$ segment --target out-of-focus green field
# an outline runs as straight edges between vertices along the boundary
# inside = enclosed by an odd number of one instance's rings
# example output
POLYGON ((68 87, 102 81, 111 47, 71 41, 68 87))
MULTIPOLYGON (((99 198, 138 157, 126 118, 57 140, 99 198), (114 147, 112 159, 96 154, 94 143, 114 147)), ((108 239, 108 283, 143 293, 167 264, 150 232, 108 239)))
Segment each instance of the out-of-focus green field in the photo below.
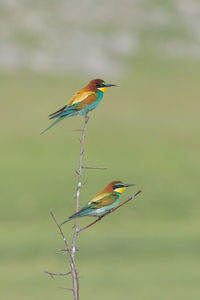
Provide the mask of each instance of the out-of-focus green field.
MULTIPOLYGON (((100 106, 91 113, 85 144, 84 165, 107 166, 107 171, 84 170, 83 178, 88 181, 81 193, 81 204, 89 200, 111 180, 122 180, 128 183, 137 183, 136 189, 130 189, 124 194, 123 200, 139 188, 143 191, 136 199, 80 235, 78 242, 77 265, 80 272, 80 291, 81 299, 116 299, 161 300, 170 299, 200 299, 200 258, 199 219, 200 209, 199 192, 200 149, 199 136, 200 128, 199 113, 200 109, 199 92, 199 83, 200 69, 198 64, 170 62, 140 61, 133 64, 133 73, 122 80, 104 78, 109 82, 118 84, 118 88, 108 89, 100 106)), ((64 272, 69 269, 67 257, 56 250, 64 245, 49 214, 49 208, 53 209, 59 221, 66 219, 74 210, 73 196, 76 186, 77 179, 74 171, 78 163, 80 132, 72 131, 82 126, 84 118, 72 118, 62 122, 44 135, 40 136, 40 131, 49 125, 47 115, 63 106, 74 92, 86 84, 90 78, 53 77, 29 74, 6 75, 0 74, 1 96, 1 145, 0 167, 1 171, 0 234, 0 270, 1 299, 7 300, 44 299, 72 299, 72 292, 59 289, 57 287, 71 287, 71 278, 58 278, 53 280, 42 272, 46 269, 57 272, 64 272)), ((67 223, 64 228, 65 234, 71 237, 73 223, 67 223)), ((87 224, 91 219, 80 219, 81 226, 87 224)))

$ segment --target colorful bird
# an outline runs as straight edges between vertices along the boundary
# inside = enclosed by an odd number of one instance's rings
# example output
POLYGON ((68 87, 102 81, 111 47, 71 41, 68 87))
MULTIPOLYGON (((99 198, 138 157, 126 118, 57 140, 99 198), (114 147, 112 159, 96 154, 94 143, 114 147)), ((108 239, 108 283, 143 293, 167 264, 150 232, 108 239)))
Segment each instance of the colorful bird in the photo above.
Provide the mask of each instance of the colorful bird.
POLYGON ((87 85, 82 89, 77 92, 66 105, 57 111, 49 115, 49 119, 57 119, 53 123, 40 133, 42 134, 48 130, 56 124, 62 120, 72 116, 81 115, 83 115, 96 108, 98 104, 99 104, 103 97, 103 95, 107 88, 109 87, 116 86, 113 84, 106 84, 104 80, 100 79, 95 79, 90 81, 88 85, 87 85))
POLYGON ((124 184, 120 181, 114 181, 110 183, 100 192, 89 202, 84 206, 83 206, 81 210, 71 216, 65 221, 61 223, 61 225, 77 217, 91 216, 94 217, 100 217, 107 213, 114 208, 119 204, 120 197, 122 193, 126 190, 127 187, 131 186, 135 186, 135 184, 124 184))

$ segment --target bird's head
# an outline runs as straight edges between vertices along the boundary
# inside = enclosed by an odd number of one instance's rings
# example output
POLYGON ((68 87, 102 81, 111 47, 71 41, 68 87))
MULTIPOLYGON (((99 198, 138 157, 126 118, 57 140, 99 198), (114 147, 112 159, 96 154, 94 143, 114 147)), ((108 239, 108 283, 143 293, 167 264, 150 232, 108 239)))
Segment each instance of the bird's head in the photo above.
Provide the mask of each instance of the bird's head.
POLYGON ((93 79, 95 80, 91 80, 88 85, 91 89, 92 88, 96 90, 99 90, 104 93, 108 87, 117 86, 113 84, 109 84, 104 81, 105 80, 99 79, 93 79))
POLYGON ((125 191, 127 187, 131 186, 135 186, 135 184, 125 184, 121 182, 123 181, 114 181, 110 183, 105 189, 108 191, 113 192, 117 194, 121 194, 120 195, 125 191))

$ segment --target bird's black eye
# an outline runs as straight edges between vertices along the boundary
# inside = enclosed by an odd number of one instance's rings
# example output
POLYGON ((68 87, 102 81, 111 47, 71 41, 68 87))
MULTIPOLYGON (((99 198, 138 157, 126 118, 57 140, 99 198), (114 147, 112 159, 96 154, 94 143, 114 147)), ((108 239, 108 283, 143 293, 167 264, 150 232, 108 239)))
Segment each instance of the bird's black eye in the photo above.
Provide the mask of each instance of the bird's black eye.
POLYGON ((105 86, 105 82, 101 82, 103 83, 97 83, 96 87, 99 88, 104 87, 105 86))
POLYGON ((116 184, 114 187, 114 189, 123 188, 124 187, 123 184, 116 184))

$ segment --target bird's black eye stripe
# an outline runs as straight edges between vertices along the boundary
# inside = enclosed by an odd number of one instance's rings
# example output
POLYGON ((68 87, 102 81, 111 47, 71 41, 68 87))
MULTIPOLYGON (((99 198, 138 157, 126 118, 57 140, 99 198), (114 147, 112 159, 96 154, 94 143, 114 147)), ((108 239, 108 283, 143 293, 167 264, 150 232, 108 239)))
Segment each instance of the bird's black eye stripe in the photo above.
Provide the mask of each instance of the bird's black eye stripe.
POLYGON ((115 184, 114 189, 116 189, 124 187, 123 185, 119 184, 117 185, 116 186, 115 184))
POLYGON ((105 83, 98 83, 97 86, 97 88, 100 88, 105 86, 105 83))

